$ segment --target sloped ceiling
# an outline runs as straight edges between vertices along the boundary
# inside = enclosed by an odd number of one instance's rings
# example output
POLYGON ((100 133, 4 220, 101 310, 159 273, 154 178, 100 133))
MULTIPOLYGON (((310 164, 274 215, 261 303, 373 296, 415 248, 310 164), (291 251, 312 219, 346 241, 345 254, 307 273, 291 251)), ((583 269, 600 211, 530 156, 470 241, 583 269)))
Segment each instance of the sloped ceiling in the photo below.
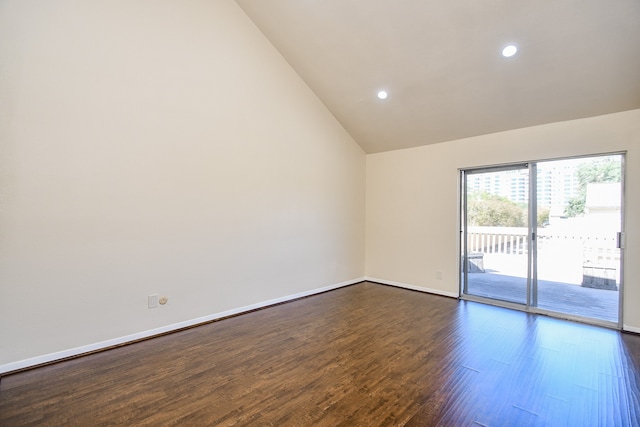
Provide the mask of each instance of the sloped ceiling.
POLYGON ((236 0, 240 6, 368 154, 435 143, 506 130, 640 108, 640 0, 266 0, 236 0), (503 58, 500 51, 508 43, 515 43, 520 51, 512 58, 503 58), (375 96, 380 89, 388 91, 389 97, 383 101, 375 96))

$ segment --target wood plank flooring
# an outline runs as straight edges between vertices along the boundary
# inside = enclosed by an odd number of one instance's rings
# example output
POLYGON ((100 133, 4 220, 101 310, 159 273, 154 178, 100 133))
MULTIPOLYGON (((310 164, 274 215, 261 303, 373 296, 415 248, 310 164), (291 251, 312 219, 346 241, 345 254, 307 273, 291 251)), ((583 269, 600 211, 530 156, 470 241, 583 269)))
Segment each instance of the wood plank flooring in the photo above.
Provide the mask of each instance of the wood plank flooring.
POLYGON ((341 289, 216 322, 166 336, 5 377, 0 382, 0 426, 136 426, 141 425, 224 426, 640 426, 640 336, 597 327, 365 282, 341 289))

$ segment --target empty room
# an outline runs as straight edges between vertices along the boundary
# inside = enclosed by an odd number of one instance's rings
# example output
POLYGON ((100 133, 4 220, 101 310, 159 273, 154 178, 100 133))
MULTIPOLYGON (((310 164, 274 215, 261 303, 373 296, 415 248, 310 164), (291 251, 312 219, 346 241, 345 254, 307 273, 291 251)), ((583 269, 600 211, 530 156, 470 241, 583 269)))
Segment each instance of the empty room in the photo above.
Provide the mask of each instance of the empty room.
POLYGON ((638 0, 449 1, 155 0, 0 0, 0 426, 172 425, 217 426, 640 426, 640 14, 638 0))

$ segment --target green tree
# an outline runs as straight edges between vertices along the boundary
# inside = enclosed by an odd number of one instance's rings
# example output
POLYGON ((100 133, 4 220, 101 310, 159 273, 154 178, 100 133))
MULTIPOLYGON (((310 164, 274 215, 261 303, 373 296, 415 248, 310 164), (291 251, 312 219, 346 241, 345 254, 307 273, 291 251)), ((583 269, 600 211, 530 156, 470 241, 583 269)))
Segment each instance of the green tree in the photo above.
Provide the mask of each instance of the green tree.
POLYGON ((568 200, 568 204, 565 208, 565 215, 568 217, 574 217, 583 214, 585 209, 586 199, 586 191, 585 194, 581 194, 572 198, 568 200))
POLYGON ((542 227, 544 223, 549 221, 550 212, 550 208, 548 207, 543 207, 538 209, 537 216, 537 225, 542 227))
POLYGON ((578 195, 569 200, 564 213, 569 217, 574 217, 583 214, 585 209, 587 186, 591 183, 616 182, 621 182, 621 166, 619 157, 615 156, 610 156, 606 157, 601 157, 579 165, 576 171, 576 175, 579 183, 578 195))
POLYGON ((474 226, 491 226, 514 227, 521 227, 525 226, 525 213, 523 208, 514 202, 506 198, 484 192, 479 193, 473 193, 468 196, 468 201, 467 212, 469 225, 474 226))

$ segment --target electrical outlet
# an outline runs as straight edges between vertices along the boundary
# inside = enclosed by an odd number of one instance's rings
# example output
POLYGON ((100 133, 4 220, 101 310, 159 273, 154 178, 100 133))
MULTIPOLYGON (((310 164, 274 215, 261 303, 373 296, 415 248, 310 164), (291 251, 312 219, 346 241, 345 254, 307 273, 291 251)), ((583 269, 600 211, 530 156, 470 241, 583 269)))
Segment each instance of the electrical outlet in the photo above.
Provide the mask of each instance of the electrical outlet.
POLYGON ((164 297, 164 296, 159 299, 159 301, 160 305, 164 305, 167 304, 168 300, 168 297, 164 297))
POLYGON ((154 295, 148 295, 148 307, 149 309, 158 307, 158 300, 159 296, 156 294, 152 294, 154 295))
POLYGON ((441 280, 442 278, 442 272, 440 271, 436 271, 435 273, 435 277, 437 280, 441 280))

